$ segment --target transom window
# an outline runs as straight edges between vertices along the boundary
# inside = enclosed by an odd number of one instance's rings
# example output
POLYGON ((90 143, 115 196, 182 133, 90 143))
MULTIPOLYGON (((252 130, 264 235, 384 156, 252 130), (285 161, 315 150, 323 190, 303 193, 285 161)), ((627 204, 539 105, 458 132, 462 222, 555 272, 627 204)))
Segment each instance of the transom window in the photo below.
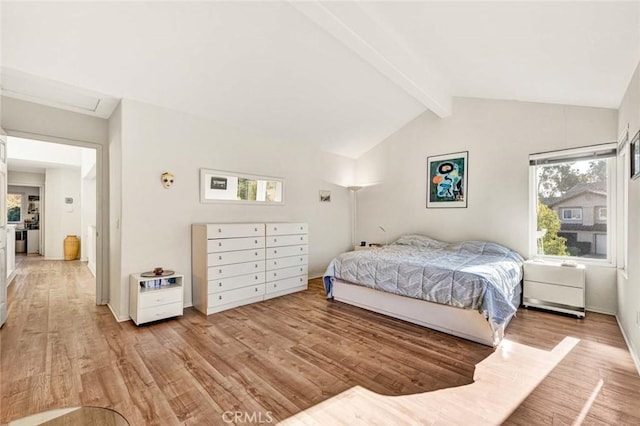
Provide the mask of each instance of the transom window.
POLYGON ((531 177, 532 220, 530 242, 532 256, 541 257, 575 257, 613 261, 613 249, 615 245, 614 232, 608 232, 615 228, 612 221, 616 213, 609 215, 608 210, 614 207, 612 199, 615 193, 613 186, 615 179, 611 178, 615 165, 616 143, 574 149, 536 154, 530 155, 531 177))
POLYGON ((562 209, 562 219, 565 220, 573 220, 575 221, 582 220, 582 208, 570 208, 566 209, 562 209))

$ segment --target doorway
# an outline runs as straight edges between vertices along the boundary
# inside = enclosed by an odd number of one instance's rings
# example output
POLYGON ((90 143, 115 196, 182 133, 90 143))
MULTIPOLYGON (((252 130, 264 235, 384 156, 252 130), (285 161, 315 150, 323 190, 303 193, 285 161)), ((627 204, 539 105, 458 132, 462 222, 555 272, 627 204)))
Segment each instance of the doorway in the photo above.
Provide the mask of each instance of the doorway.
MULTIPOLYGON (((86 143, 71 141, 51 141, 10 135, 7 139, 7 203, 13 202, 13 211, 8 204, 8 222, 15 231, 15 270, 19 272, 21 256, 38 257, 47 261, 60 261, 71 260, 79 262, 89 270, 95 281, 95 297, 97 305, 105 303, 100 273, 102 269, 98 244, 101 215, 98 209, 100 194, 101 177, 99 172, 102 152, 100 148, 86 143), (74 244, 70 237, 77 238, 78 244, 74 244)), ((11 257, 8 249, 7 266, 11 269, 11 257)))

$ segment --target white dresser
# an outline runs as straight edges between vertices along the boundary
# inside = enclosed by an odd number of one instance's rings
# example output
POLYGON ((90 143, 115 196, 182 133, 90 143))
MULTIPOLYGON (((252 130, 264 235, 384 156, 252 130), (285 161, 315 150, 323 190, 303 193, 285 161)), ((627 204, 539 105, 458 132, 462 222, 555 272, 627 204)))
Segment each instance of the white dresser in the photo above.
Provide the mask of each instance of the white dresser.
POLYGON ((307 265, 308 241, 306 224, 279 223, 275 224, 254 223, 246 224, 192 224, 192 282, 194 307, 207 315, 251 303, 297 291, 307 289, 307 265), (270 242, 268 238, 277 238, 270 242))
POLYGON ((306 223, 267 223, 266 228, 266 290, 265 299, 276 297, 290 293, 307 289, 308 279, 308 227, 306 223))
POLYGON ((525 307, 531 306, 575 315, 583 318, 585 314, 585 265, 563 266, 559 263, 530 261, 524 262, 524 286, 523 303, 525 307))

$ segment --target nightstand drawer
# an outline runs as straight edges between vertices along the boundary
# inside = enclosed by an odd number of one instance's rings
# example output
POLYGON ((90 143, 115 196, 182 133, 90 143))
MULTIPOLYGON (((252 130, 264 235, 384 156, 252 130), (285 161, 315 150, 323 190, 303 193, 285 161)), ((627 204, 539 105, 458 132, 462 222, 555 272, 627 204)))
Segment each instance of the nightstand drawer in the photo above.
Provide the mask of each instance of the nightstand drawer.
POLYGON ((182 302, 174 303, 140 309, 138 313, 138 324, 144 323, 161 319, 184 315, 183 314, 183 309, 182 302))
POLYGON ((523 296, 526 304, 527 300, 536 300, 542 302, 550 302, 558 304, 582 308, 584 308, 584 290, 580 288, 551 284, 525 280, 524 283, 524 292, 523 296))
POLYGON ((525 262, 524 267, 524 280, 528 281, 532 281, 580 288, 584 288, 585 282, 585 269, 582 265, 575 267, 560 266, 557 264, 525 262))
POLYGON ((162 305, 177 302, 182 303, 182 295, 183 289, 181 285, 180 287, 154 290, 152 291, 146 291, 139 294, 138 299, 139 309, 162 305))

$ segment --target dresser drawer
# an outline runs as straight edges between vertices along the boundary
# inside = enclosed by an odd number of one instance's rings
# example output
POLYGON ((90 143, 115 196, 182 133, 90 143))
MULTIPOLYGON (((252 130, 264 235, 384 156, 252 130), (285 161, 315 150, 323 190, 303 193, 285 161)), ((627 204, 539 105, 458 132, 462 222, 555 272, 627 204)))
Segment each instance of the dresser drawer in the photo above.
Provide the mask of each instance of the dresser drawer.
POLYGON ((182 303, 182 294, 183 290, 181 285, 180 287, 164 289, 158 289, 143 291, 139 294, 138 305, 140 309, 177 302, 182 303))
POLYGON ((308 281, 308 277, 306 276, 301 276, 289 278, 281 280, 270 282, 266 284, 266 294, 274 293, 287 290, 293 288, 302 286, 307 285, 308 281))
POLYGON ((275 236, 271 236, 266 238, 266 247, 276 247, 297 245, 304 244, 308 244, 308 235, 304 234, 299 235, 293 235, 275 236))
POLYGON ((263 296, 265 293, 265 284, 261 284, 248 287, 245 287, 224 292, 208 295, 208 305, 212 307, 238 302, 243 300, 255 298, 263 296))
POLYGON ((266 236, 280 235, 301 234, 308 234, 308 227, 307 223, 267 223, 266 226, 266 236))
POLYGON ((266 270, 281 269, 290 267, 303 265, 307 265, 308 261, 308 255, 301 255, 299 256, 293 256, 289 257, 277 258, 267 260, 266 266, 266 270))
POLYGON ((548 264, 542 263, 526 262, 524 266, 524 280, 582 288, 584 288, 585 278, 585 271, 584 266, 572 267, 560 266, 556 264, 548 264))
POLYGON ((214 280, 208 281, 208 294, 217 293, 258 284, 265 282, 265 272, 258 272, 258 273, 214 280))
POLYGON ((307 274, 307 265, 302 265, 304 266, 299 266, 268 271, 266 274, 266 281, 269 282, 307 274))
POLYGON ((137 323, 140 324, 148 322, 176 316, 179 316, 183 314, 183 309, 182 302, 174 303, 151 307, 140 309, 138 312, 137 323))
POLYGON ((265 271, 265 261, 259 261, 249 262, 236 264, 213 266, 208 268, 208 281, 220 278, 230 277, 260 272, 265 271))
POLYGON ((263 248, 265 244, 265 237, 253 237, 249 238, 241 238, 219 239, 209 239, 207 242, 207 253, 215 253, 227 251, 233 251, 254 249, 263 248))
POLYGON ((265 236, 265 224, 207 224, 207 239, 218 238, 231 238, 246 237, 265 236))
POLYGON ((207 257, 208 266, 214 266, 248 262, 265 258, 265 249, 255 249, 253 250, 246 250, 225 252, 213 253, 209 253, 207 257))
POLYGON ((271 248, 266 249, 266 258, 269 259, 287 257, 304 254, 308 253, 308 245, 299 245, 295 246, 290 246, 271 248))
POLYGON ((584 290, 580 288, 529 281, 525 280, 524 283, 524 294, 523 294, 525 305, 528 299, 533 299, 542 302, 550 302, 575 307, 584 308, 584 290))

